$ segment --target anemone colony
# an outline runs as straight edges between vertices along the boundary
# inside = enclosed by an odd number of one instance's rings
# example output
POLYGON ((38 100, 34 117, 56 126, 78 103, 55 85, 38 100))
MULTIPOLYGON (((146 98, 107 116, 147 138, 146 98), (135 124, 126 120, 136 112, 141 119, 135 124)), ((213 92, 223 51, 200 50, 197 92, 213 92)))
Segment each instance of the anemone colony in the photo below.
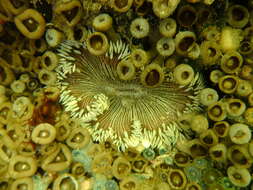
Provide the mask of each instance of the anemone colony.
POLYGON ((252 138, 253 112, 253 1, 225 0, 29 0, 0 0, 0 190, 45 190, 49 189, 56 190, 155 190, 159 189, 186 190, 209 190, 218 189, 225 190, 252 189, 253 142, 252 138))

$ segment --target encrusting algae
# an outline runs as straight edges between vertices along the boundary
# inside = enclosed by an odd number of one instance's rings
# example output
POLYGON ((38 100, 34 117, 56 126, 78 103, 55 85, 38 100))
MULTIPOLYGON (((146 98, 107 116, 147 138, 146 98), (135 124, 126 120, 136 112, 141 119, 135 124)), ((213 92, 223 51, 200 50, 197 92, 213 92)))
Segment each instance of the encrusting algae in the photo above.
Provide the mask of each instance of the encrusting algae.
POLYGON ((253 123, 253 1, 220 0, 0 0, 0 190, 66 190, 190 190, 228 190, 253 189, 252 177, 253 149, 252 131, 253 123))

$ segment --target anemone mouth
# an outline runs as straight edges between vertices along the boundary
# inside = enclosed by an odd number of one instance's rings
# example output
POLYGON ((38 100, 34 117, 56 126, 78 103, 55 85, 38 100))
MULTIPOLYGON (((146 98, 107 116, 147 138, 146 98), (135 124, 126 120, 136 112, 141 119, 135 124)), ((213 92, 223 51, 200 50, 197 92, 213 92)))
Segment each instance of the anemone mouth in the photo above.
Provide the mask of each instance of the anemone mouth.
POLYGON ((89 53, 86 47, 80 43, 75 41, 64 41, 58 49, 60 59, 60 63, 56 70, 58 77, 58 85, 61 90, 60 102, 64 105, 65 111, 69 111, 73 117, 78 118, 82 121, 84 126, 90 130, 93 140, 98 141, 102 141, 111 140, 113 144, 122 150, 130 146, 136 146, 141 143, 145 146, 150 146, 155 148, 166 147, 170 147, 175 144, 178 138, 183 135, 177 122, 179 116, 184 113, 199 111, 200 109, 197 93, 203 88, 203 84, 200 75, 197 73, 193 81, 187 86, 180 86, 174 82, 172 78, 167 76, 163 82, 158 86, 150 88, 142 85, 139 74, 133 79, 128 81, 120 80, 116 70, 117 64, 129 55, 128 47, 121 41, 114 44, 111 43, 107 55, 101 56, 95 56, 89 53))

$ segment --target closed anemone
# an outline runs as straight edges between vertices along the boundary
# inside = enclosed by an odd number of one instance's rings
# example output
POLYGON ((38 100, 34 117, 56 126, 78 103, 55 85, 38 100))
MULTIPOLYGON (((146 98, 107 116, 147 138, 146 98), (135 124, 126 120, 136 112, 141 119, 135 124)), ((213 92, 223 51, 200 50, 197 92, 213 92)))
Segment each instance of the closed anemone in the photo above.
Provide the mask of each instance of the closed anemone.
POLYGON ((130 53, 127 45, 121 41, 117 41, 116 43, 108 42, 110 44, 107 53, 104 55, 97 56, 89 52, 84 44, 74 41, 65 41, 58 47, 58 54, 60 57, 60 61, 56 69, 58 81, 57 82, 59 88, 61 89, 60 102, 64 105, 65 111, 70 112, 71 116, 75 118, 80 118, 91 134, 93 140, 103 142, 110 139, 115 146, 122 150, 128 147, 134 147, 140 144, 153 148, 163 146, 170 146, 175 144, 179 136, 182 136, 177 125, 178 113, 189 113, 201 110, 200 106, 198 93, 203 87, 202 77, 196 72, 190 85, 179 86, 172 77, 172 73, 164 73, 163 67, 158 63, 153 63, 146 65, 143 71, 139 72, 130 80, 126 80, 118 76, 117 66, 122 60, 126 60, 130 53))
POLYGON ((211 184, 218 180, 218 179, 222 177, 221 171, 220 173, 218 170, 217 170, 213 168, 207 168, 209 169, 204 169, 203 172, 202 180, 203 180, 205 184, 211 184))

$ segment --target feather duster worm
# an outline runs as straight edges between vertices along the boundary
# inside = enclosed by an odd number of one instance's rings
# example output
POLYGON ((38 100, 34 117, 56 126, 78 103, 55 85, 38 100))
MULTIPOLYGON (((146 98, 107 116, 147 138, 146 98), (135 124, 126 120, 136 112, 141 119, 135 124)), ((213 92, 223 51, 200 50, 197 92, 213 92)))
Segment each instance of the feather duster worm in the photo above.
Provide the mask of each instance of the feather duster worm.
MULTIPOLYGON (((61 90, 60 101, 64 106, 65 110, 71 113, 72 117, 79 118, 83 126, 88 128, 91 133, 93 140, 103 142, 109 140, 119 149, 123 151, 128 147, 132 147, 171 148, 176 144, 177 140, 184 137, 177 118, 182 114, 201 110, 198 95, 199 91, 204 87, 200 74, 196 73, 191 82, 186 85, 179 85, 173 78, 173 73, 165 73, 165 69, 159 69, 150 67, 153 63, 147 65, 151 68, 144 69, 145 75, 140 72, 136 72, 135 76, 129 80, 121 80, 118 75, 117 66, 120 61, 124 61, 128 59, 130 53, 127 45, 120 41, 114 43, 110 42, 108 52, 104 55, 98 56, 91 54, 85 44, 74 41, 65 41, 58 47, 59 64, 56 70, 58 77, 57 85, 61 90), (149 85, 142 85, 144 80, 149 85), (160 80, 162 75, 163 81, 160 80)), ((122 67, 122 73, 127 72, 128 68, 122 67)), ((183 78, 187 73, 182 72, 183 78)))

